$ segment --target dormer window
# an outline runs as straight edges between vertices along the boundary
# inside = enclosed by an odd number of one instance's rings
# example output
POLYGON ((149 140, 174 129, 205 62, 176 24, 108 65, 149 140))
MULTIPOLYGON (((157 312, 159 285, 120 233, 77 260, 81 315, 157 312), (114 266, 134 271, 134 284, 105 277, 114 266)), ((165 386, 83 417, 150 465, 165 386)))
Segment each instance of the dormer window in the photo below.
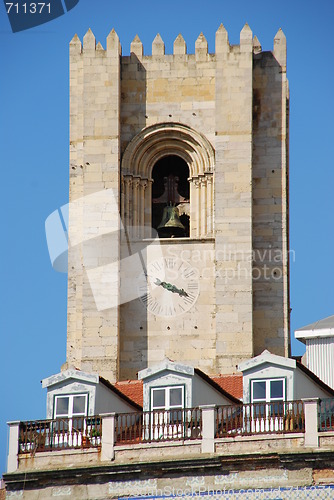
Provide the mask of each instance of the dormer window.
POLYGON ((88 394, 74 394, 70 395, 59 395, 55 396, 54 413, 54 419, 67 419, 63 422, 64 430, 68 431, 71 433, 73 425, 80 430, 83 430, 84 422, 83 417, 87 416, 87 406, 88 394))
POLYGON ((169 410, 180 409, 184 408, 184 386, 170 386, 172 387, 152 388, 151 391, 151 410, 169 410))
POLYGON ((82 445, 82 437, 81 433, 85 431, 86 425, 85 417, 87 416, 87 406, 88 394, 69 394, 67 395, 56 395, 54 401, 54 417, 56 421, 52 430, 56 433, 54 436, 54 445, 59 447, 68 446, 74 447, 82 445))
POLYGON ((184 386, 182 385, 175 386, 159 387, 151 388, 151 410, 154 412, 151 418, 151 423, 150 428, 151 439, 158 440, 163 437, 166 439, 173 439, 176 437, 183 437, 185 429, 184 426, 185 417, 183 409, 184 409, 184 386))
POLYGON ((267 431, 268 432, 283 430, 284 420, 283 418, 285 410, 284 406, 285 396, 285 381, 284 377, 279 379, 273 379, 251 380, 251 401, 253 404, 251 408, 251 417, 252 431, 261 432, 267 431))
POLYGON ((69 418, 83 416, 87 416, 87 394, 82 394, 78 395, 67 395, 55 396, 55 418, 69 418))
POLYGON ((278 402, 285 401, 285 381, 283 377, 279 379, 253 380, 251 382, 251 391, 252 403, 263 403, 278 402))

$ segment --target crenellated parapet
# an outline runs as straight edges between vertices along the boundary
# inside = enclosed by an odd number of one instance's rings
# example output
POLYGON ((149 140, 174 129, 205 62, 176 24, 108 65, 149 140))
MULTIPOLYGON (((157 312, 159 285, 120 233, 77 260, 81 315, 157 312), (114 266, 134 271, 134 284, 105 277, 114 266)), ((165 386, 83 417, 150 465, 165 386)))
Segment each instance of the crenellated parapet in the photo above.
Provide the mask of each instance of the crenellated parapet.
MULTIPOLYGON (((203 33, 200 33, 195 43, 195 54, 188 53, 186 43, 182 35, 178 35, 173 44, 173 56, 188 55, 195 55, 196 61, 202 61, 207 59, 208 55, 212 56, 224 52, 229 52, 239 50, 243 51, 247 50, 251 47, 255 54, 262 52, 262 47, 256 35, 253 37, 252 32, 247 22, 240 32, 240 45, 230 45, 227 32, 222 23, 216 32, 215 47, 215 51, 212 55, 208 53, 208 43, 203 33)), ((143 45, 138 35, 136 35, 131 43, 130 50, 131 54, 135 54, 139 58, 144 57, 154 57, 169 56, 165 51, 165 44, 159 32, 152 42, 151 55, 145 54, 143 45)), ((104 50, 101 42, 97 43, 93 33, 90 28, 83 38, 83 43, 82 45, 77 33, 70 42, 71 53, 88 53, 88 52, 104 50)), ((281 28, 274 37, 274 43, 273 52, 281 64, 286 63, 286 38, 281 28)), ((107 38, 107 42, 106 53, 113 48, 119 41, 118 37, 114 29, 113 29, 107 38)))
POLYGON ((136 35, 134 39, 131 43, 130 50, 131 54, 133 54, 137 56, 137 57, 141 59, 143 56, 143 45, 138 35, 136 35))
POLYGON ((287 49, 286 44, 286 38, 281 28, 279 30, 275 36, 274 41, 274 50, 273 52, 276 59, 282 67, 286 68, 287 49))
POLYGON ((182 35, 180 33, 175 40, 173 46, 173 54, 177 56, 178 55, 186 55, 187 51, 186 43, 182 35))

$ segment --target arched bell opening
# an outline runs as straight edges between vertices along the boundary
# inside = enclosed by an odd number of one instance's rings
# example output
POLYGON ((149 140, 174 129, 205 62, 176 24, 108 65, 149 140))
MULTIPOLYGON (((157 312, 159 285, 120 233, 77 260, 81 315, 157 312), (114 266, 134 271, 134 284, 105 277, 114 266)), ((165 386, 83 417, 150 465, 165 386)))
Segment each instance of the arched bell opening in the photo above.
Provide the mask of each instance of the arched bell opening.
MULTIPOLYGON (((184 235, 193 238, 204 238, 213 236, 214 176, 214 150, 208 140, 204 136, 187 126, 179 123, 159 123, 144 129, 133 138, 127 146, 122 159, 122 165, 121 210, 124 227, 136 227, 135 236, 139 238, 148 238, 152 227, 157 229, 160 224, 163 214, 163 207, 167 208, 168 201, 159 200, 165 191, 164 178, 171 175, 179 178, 177 190, 178 194, 189 201, 176 202, 179 218, 185 228, 184 235), (187 191, 183 191, 183 182, 187 191)), ((173 185, 173 180, 168 182, 173 185)))
POLYGON ((152 226, 158 233, 160 238, 173 237, 189 237, 190 231, 190 199, 189 168, 186 162, 180 157, 176 155, 169 155, 161 158, 155 163, 152 172, 152 178, 153 182, 152 189, 152 226))

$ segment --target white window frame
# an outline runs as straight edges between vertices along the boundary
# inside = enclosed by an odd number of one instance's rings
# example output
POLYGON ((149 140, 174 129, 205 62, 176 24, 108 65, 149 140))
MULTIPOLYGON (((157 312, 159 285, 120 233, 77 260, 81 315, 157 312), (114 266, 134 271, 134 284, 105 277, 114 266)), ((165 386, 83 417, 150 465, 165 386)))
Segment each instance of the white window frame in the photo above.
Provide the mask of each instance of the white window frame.
POLYGON ((147 427, 146 436, 150 435, 151 439, 158 440, 163 437, 165 438, 176 436, 184 437, 185 430, 184 419, 185 386, 180 384, 178 385, 162 386, 150 387, 150 403, 151 413, 148 414, 148 422, 150 422, 148 429, 147 427), (165 402, 164 406, 153 406, 153 393, 158 390, 164 390, 165 396, 165 402), (171 391, 174 389, 181 389, 181 405, 171 405, 170 399, 171 391), (179 422, 179 413, 180 409, 182 414, 182 418, 179 422))
POLYGON ((86 419, 88 411, 88 393, 73 393, 71 394, 57 394, 54 398, 54 418, 56 422, 52 427, 57 430, 53 434, 53 442, 55 446, 62 446, 67 445, 77 447, 81 446, 82 442, 82 436, 86 436, 86 425, 87 427, 86 419), (67 414, 56 414, 57 401, 63 398, 69 398, 68 410, 67 414), (74 397, 85 397, 85 407, 84 412, 73 412, 74 397), (62 423, 58 422, 62 419, 69 420, 62 423), (82 418, 82 420, 75 420, 82 418))
POLYGON ((277 401, 278 402, 287 400, 286 399, 286 379, 283 377, 277 377, 279 378, 259 379, 252 379, 251 382, 251 403, 269 403, 277 401), (276 398, 272 397, 271 398, 270 389, 270 383, 274 381, 276 382, 278 381, 282 381, 283 387, 283 397, 276 398), (266 390, 265 399, 254 398, 253 396, 254 392, 254 383, 258 383, 256 382, 265 382, 266 386, 266 390))
POLYGON ((151 387, 151 411, 158 410, 182 409, 184 408, 184 396, 185 390, 184 385, 177 385, 173 386, 169 386, 151 387), (153 404, 153 393, 157 390, 164 390, 165 392, 165 405, 163 406, 158 406, 154 407, 153 404), (170 393, 172 389, 181 389, 182 392, 181 403, 180 405, 171 405, 170 402, 170 393))
POLYGON ((69 418, 78 417, 83 416, 81 417, 87 416, 88 402, 88 394, 86 393, 73 393, 71 394, 61 394, 55 395, 54 404, 54 417, 55 419, 60 418, 69 418), (69 398, 68 414, 57 414, 56 412, 57 404, 57 400, 59 399, 63 399, 65 398, 69 398), (85 408, 84 412, 80 412, 76 413, 73 412, 73 408, 74 398, 79 396, 84 397, 85 397, 85 408))
MULTIPOLYGON (((283 429, 284 421, 283 416, 279 410, 278 415, 275 410, 275 403, 284 403, 286 400, 286 381, 285 377, 272 377, 274 378, 258 379, 251 379, 251 413, 250 411, 251 418, 251 428, 252 432, 265 432, 282 431, 283 429), (282 381, 283 393, 282 397, 271 397, 271 382, 282 381), (265 398, 253 398, 254 390, 254 384, 260 382, 265 382, 265 398), (274 405, 274 409, 273 411, 272 405, 274 405)), ((284 405, 283 407, 283 413, 284 411, 284 405)))

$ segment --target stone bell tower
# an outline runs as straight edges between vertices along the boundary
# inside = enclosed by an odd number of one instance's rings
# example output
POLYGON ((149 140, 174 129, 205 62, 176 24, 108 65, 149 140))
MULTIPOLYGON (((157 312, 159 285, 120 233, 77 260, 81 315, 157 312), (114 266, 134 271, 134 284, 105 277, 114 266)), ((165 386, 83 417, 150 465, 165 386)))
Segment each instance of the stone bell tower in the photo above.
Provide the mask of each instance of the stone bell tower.
POLYGON ((189 54, 182 36, 175 38, 173 54, 166 54, 163 40, 158 34, 152 43, 152 55, 144 55, 143 45, 137 35, 132 42, 130 56, 122 56, 120 41, 114 30, 108 35, 105 50, 89 29, 81 42, 76 34, 70 44, 70 181, 67 363, 83 370, 97 372, 112 381, 135 377, 138 370, 154 365, 166 357, 198 367, 208 374, 234 372, 238 363, 267 349, 278 355, 289 355, 288 215, 287 206, 288 172, 288 83, 286 77, 286 38, 280 29, 275 37, 273 51, 264 51, 246 23, 241 32, 239 45, 230 45, 226 29, 221 25, 216 34, 215 53, 208 53, 208 44, 202 33, 196 41, 194 54, 189 54), (161 231, 162 216, 167 205, 174 208, 180 232, 161 231), (101 295, 106 299, 106 306, 98 305, 101 295))

